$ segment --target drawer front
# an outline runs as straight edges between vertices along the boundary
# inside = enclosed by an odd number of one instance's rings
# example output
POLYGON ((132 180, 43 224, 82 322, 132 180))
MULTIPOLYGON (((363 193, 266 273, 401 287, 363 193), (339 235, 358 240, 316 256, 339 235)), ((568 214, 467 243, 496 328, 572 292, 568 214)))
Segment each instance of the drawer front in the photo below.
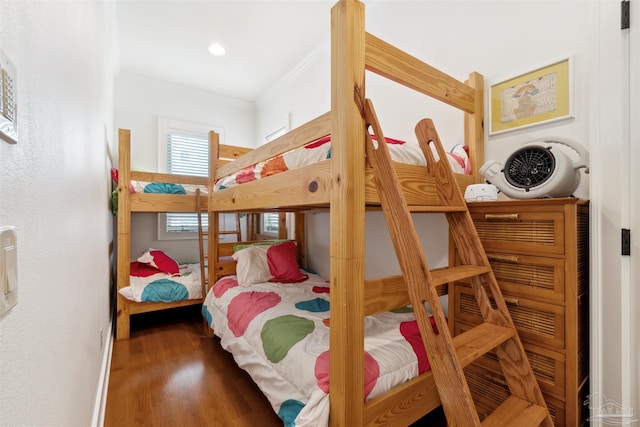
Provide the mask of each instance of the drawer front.
MULTIPOLYGON (((544 345, 559 350, 563 350, 565 346, 565 326, 564 307, 559 305, 538 302, 504 293, 504 298, 507 303, 508 308, 519 335, 522 341, 544 345)), ((479 324, 482 319, 473 291, 467 286, 458 283, 454 284, 454 314, 455 319, 471 324, 479 324)))
POLYGON ((499 283, 501 290, 510 294, 519 295, 536 299, 543 298, 562 303, 565 297, 564 280, 564 260, 555 258, 533 257, 522 255, 509 255, 494 253, 487 253, 491 265, 495 276, 499 283))
MULTIPOLYGON (((533 299, 543 299, 553 302, 562 304, 565 298, 564 277, 565 271, 563 258, 538 257, 508 253, 486 252, 494 274, 502 291, 510 294, 523 296, 533 299)), ((455 265, 462 265, 456 249, 455 265)))
MULTIPOLYGON (((523 343, 526 354, 538 382, 543 393, 562 399, 565 397, 565 371, 564 354, 528 343, 523 343)), ((502 371, 499 364, 495 351, 491 351, 475 361, 475 364, 483 368, 488 372, 492 372, 499 375, 502 371)), ((454 329, 454 335, 458 335, 463 332, 469 330, 472 326, 456 321, 454 329)))
POLYGON ((493 251, 507 253, 522 253, 540 255, 565 255, 564 216, 563 212, 524 212, 512 209, 502 209, 497 208, 478 208, 470 210, 476 229, 486 251, 493 251))
MULTIPOLYGON (((464 369, 466 379, 470 389, 481 421, 492 412, 504 401, 509 397, 509 389, 503 377, 499 375, 495 375, 488 373, 483 369, 473 363, 464 369)), ((554 397, 543 393, 544 398, 555 426, 560 427, 566 426, 566 419, 565 406, 563 401, 554 397)))

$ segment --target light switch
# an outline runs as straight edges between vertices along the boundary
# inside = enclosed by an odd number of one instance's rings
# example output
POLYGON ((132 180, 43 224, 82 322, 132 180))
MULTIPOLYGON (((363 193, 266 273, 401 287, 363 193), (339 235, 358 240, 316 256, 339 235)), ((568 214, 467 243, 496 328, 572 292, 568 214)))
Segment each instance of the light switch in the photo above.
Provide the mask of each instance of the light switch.
POLYGON ((0 228, 0 241, 1 245, 0 260, 0 316, 2 316, 17 304, 18 298, 17 265, 17 235, 14 227, 10 227, 0 228))

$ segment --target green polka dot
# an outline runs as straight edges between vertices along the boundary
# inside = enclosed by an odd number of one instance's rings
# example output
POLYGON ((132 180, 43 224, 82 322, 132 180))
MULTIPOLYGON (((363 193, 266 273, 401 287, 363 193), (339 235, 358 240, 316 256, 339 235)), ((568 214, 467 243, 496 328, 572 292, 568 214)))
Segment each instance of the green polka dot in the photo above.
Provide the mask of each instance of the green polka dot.
POLYGON ((285 358, 289 350, 296 344, 301 341, 315 329, 314 321, 293 315, 286 315, 269 320, 266 322, 262 329, 261 334, 263 349, 267 358, 273 363, 277 363, 285 358))

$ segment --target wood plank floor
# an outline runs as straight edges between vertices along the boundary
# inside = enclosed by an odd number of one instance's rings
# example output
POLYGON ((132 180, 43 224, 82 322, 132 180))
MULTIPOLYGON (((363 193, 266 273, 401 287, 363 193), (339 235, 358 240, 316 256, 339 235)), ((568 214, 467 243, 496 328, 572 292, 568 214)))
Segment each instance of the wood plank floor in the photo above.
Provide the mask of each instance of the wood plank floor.
MULTIPOLYGON (((107 427, 146 426, 199 426, 282 427, 283 423, 274 412, 267 400, 247 374, 236 365, 231 355, 221 348, 218 339, 203 336, 202 323, 199 307, 187 307, 168 311, 132 316, 131 339, 114 342, 104 424, 107 427)), ((436 410, 411 427, 436 427, 447 426, 441 410, 436 410)))

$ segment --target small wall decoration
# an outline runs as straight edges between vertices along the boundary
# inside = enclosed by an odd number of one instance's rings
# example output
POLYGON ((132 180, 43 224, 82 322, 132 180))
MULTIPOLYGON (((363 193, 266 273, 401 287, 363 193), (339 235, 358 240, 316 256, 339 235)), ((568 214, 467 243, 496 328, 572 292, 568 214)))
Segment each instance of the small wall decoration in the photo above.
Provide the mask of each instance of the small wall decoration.
POLYGON ((490 134, 492 135, 526 127, 573 117, 572 90, 573 61, 571 57, 552 64, 501 82, 491 86, 490 94, 491 98, 490 115, 490 134))

